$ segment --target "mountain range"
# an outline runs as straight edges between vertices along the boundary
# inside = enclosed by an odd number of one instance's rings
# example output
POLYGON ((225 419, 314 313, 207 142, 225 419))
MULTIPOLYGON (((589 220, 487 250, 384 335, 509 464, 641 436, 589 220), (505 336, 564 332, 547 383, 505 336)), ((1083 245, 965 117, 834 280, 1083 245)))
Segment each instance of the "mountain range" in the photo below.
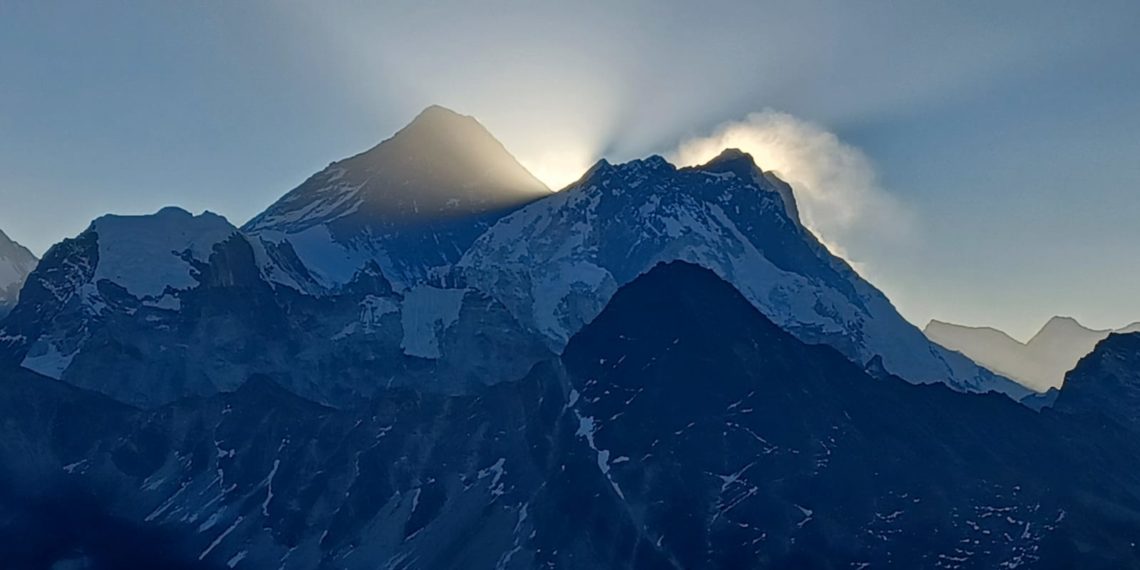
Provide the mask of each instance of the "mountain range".
POLYGON ((1113 333, 1140 332, 1140 323, 1134 323, 1116 330, 1095 330, 1084 326, 1072 317, 1052 317, 1028 342, 1018 341, 1002 331, 988 327, 969 327, 933 320, 925 326, 924 333, 937 344, 965 355, 985 367, 1038 392, 1044 392, 1061 387, 1066 374, 1101 341, 1113 333))
POLYGON ((572 186, 554 195, 527 173, 476 120, 432 106, 389 140, 358 156, 328 166, 240 229, 211 212, 195 216, 171 207, 150 216, 105 216, 79 235, 52 248, 28 280, 19 303, 0 327, 0 360, 147 408, 184 397, 234 390, 252 374, 272 374, 298 395, 338 407, 375 392, 376 380, 453 393, 471 386, 516 379, 548 352, 560 353, 568 339, 599 312, 616 290, 660 261, 685 260, 710 268, 739 288, 756 307, 802 340, 831 344, 857 364, 919 383, 942 382, 966 392, 1000 391, 1019 398, 1029 390, 931 342, 897 313, 886 297, 830 252, 799 221, 791 188, 740 151, 727 151, 706 165, 680 170, 658 156, 614 166, 602 160, 572 186))
POLYGON ((499 568, 1140 568, 1140 437, 1140 334, 1109 334, 1074 368, 1052 405, 1039 409, 1019 402, 1033 391, 932 340, 901 317, 883 294, 819 242, 800 221, 793 188, 732 148, 706 164, 681 169, 656 156, 620 164, 599 161, 581 179, 555 194, 536 180, 474 119, 432 106, 391 138, 361 154, 328 166, 239 228, 217 214, 168 208, 146 216, 104 216, 49 250, 27 277, 0 331, 0 556, 10 568, 499 568))

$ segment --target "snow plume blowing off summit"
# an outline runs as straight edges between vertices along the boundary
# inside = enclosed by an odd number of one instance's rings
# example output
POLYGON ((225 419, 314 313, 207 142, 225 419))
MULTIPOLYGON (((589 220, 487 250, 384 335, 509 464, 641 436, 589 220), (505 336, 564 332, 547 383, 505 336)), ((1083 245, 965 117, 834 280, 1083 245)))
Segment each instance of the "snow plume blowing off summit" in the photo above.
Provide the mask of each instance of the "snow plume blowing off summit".
POLYGON ((705 163, 726 148, 737 148, 752 155, 760 167, 774 172, 793 187, 803 223, 830 249, 863 270, 857 255, 852 260, 852 250, 869 240, 880 242, 900 242, 913 236, 913 213, 880 186, 874 166, 862 151, 842 141, 834 134, 815 124, 782 112, 767 110, 750 114, 743 120, 721 124, 710 136, 691 138, 682 142, 668 158, 680 166, 691 166, 705 163))

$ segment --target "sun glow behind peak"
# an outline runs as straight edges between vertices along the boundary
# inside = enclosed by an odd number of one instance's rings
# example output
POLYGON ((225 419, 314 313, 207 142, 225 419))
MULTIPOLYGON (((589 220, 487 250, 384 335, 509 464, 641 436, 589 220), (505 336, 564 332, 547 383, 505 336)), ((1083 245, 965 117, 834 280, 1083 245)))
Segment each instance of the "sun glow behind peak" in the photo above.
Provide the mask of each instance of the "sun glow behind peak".
POLYGON ((581 150, 549 152, 519 157, 519 162, 553 191, 559 191, 580 178, 588 169, 595 160, 591 152, 581 150))
POLYGON ((851 261, 845 246, 873 235, 895 241, 911 235, 911 213, 881 187, 873 164, 861 150, 842 141, 834 134, 818 125, 771 109, 747 115, 744 120, 722 124, 711 135, 683 141, 669 157, 676 165, 687 166, 701 164, 713 158, 726 148, 736 148, 752 155, 758 166, 767 171, 772 171, 792 186, 803 223, 831 248, 851 261))

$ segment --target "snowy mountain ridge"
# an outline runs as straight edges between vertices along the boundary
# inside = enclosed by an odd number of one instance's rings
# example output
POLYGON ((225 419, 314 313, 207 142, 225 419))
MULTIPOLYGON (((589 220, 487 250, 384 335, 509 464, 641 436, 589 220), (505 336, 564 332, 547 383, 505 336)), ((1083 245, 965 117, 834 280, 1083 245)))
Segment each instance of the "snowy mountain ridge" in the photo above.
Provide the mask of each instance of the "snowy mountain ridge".
POLYGON ((166 207, 151 215, 126 216, 107 215, 95 220, 88 231, 96 234, 98 243, 98 262, 92 278, 93 284, 105 280, 120 286, 129 293, 141 299, 158 299, 175 291, 187 289, 197 285, 193 263, 207 261, 215 245, 224 241, 238 230, 223 217, 208 211, 195 215, 178 207, 166 207))
POLYGON ((794 198, 779 178, 758 168, 748 154, 730 149, 706 165, 681 169, 656 156, 619 165, 600 160, 580 181, 557 194, 528 205, 502 219, 475 242, 456 267, 468 285, 489 292, 505 304, 519 320, 543 334, 555 350, 600 312, 615 291, 661 261, 681 260, 709 268, 741 290, 761 312, 803 340, 832 345, 861 365, 868 365, 878 356, 886 371, 919 383, 943 381, 964 392, 996 390, 1018 396, 1026 390, 981 368, 960 355, 932 344, 914 327, 901 318, 885 296, 829 251, 793 215, 796 211, 794 198))
POLYGON ((792 188, 738 150, 728 150, 705 165, 679 169, 658 156, 616 165, 602 160, 568 189, 551 195, 475 119, 431 107, 388 141, 319 172, 239 230, 219 216, 165 209, 151 216, 105 216, 77 237, 51 248, 10 318, 0 323, 0 358, 35 371, 142 406, 160 405, 184 395, 233 390, 252 373, 283 375, 282 385, 312 400, 336 406, 376 391, 376 377, 396 385, 428 381, 423 388, 453 392, 517 378, 538 358, 563 349, 567 340, 602 311, 616 290, 662 261, 687 261, 712 270, 741 291, 764 314, 805 342, 828 344, 876 375, 894 374, 917 383, 942 382, 966 392, 1000 391, 1018 397, 1026 390, 931 342, 899 316, 886 297, 830 252, 800 223, 792 188))
POLYGON ((92 223, 86 231, 53 247, 29 278, 19 304, 0 325, 0 365, 19 366, 42 375, 102 393, 135 406, 149 408, 194 395, 204 396, 237 389, 253 374, 271 374, 297 395, 322 404, 346 406, 383 388, 411 384, 442 393, 462 392, 473 386, 517 379, 549 351, 521 330, 502 306, 479 291, 417 283, 396 291, 373 260, 365 260, 336 291, 310 295, 270 279, 291 269, 266 263, 264 242, 247 235, 209 211, 196 216, 177 208, 168 208, 147 216, 103 216, 92 223))
POLYGON ((153 319, 152 311, 176 312, 181 308, 181 294, 198 286, 200 269, 208 260, 215 246, 237 234, 237 229, 222 217, 209 212, 195 215, 176 207, 167 207, 152 215, 134 216, 107 215, 97 219, 74 239, 66 240, 50 249, 37 269, 30 274, 17 305, 0 330, 1 345, 26 368, 59 379, 92 334, 92 323, 111 313, 153 319))

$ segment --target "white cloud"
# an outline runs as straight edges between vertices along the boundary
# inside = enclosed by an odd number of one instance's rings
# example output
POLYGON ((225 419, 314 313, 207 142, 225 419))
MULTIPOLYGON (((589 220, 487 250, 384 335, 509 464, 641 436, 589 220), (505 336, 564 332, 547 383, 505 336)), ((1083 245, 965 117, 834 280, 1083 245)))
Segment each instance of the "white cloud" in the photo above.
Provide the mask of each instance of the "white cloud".
POLYGON ((867 242, 900 241, 912 238, 913 214, 881 187, 874 166, 862 151, 838 139, 836 135, 815 124, 784 113, 769 109, 748 115, 744 120, 722 124, 710 136, 693 138, 683 141, 670 157, 675 164, 687 166, 707 162, 726 148, 737 148, 752 155, 761 169, 773 171, 792 186, 803 223, 833 251, 860 266, 859 259, 852 259, 852 250, 867 242))

